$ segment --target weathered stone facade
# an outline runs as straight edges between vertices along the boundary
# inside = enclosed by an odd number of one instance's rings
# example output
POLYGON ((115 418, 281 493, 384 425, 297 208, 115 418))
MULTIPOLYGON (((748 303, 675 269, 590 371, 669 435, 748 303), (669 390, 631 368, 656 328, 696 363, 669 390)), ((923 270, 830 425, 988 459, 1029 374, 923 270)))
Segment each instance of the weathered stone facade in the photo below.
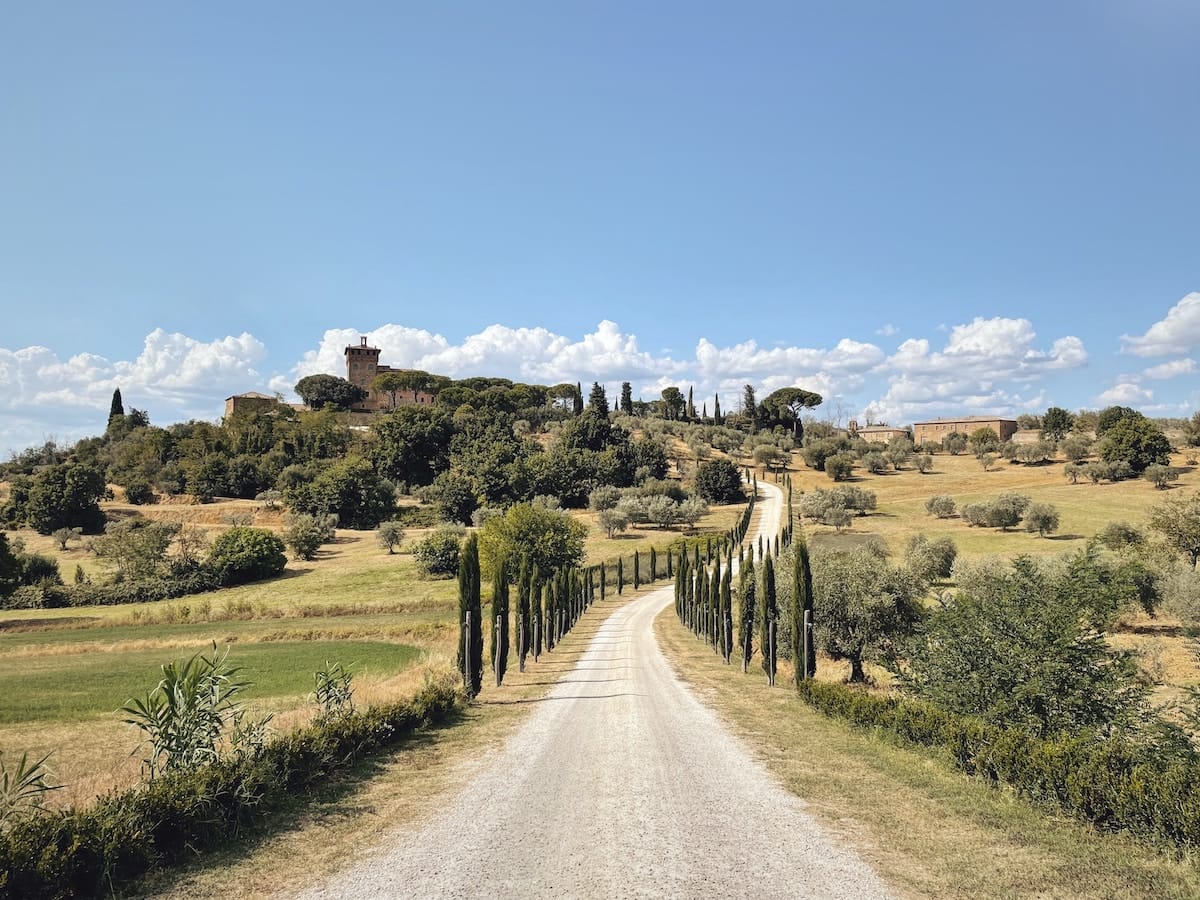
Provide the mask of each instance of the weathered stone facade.
MULTIPOLYGON (((389 366, 379 364, 381 349, 368 346, 366 336, 360 338, 360 344, 346 346, 344 352, 347 370, 346 379, 369 393, 366 400, 351 408, 356 411, 366 411, 389 410, 393 405, 391 394, 372 390, 371 384, 377 375, 396 370, 389 366)), ((436 396, 422 391, 405 391, 396 393, 395 403, 397 407, 407 405, 433 405, 436 396)))
POLYGON ((958 418, 941 418, 913 424, 913 439, 916 444, 929 443, 939 444, 948 435, 955 432, 968 435, 981 428, 991 428, 1002 442, 1009 441, 1018 429, 1017 420, 991 416, 969 416, 958 418))

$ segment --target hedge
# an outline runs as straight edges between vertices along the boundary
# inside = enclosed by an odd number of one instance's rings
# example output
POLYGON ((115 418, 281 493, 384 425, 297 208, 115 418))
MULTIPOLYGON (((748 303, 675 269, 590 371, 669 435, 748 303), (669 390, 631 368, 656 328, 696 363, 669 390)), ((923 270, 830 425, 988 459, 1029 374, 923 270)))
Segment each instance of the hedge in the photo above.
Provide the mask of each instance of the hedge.
POLYGON ((1101 739, 1091 734, 1043 739, 1015 730, 1005 729, 922 702, 872 694, 846 686, 806 680, 799 686, 800 697, 820 712, 861 726, 879 729, 916 744, 946 749, 961 770, 994 783, 1008 785, 1022 796, 1056 806, 1081 819, 1109 829, 1123 829, 1188 848, 1200 845, 1200 761, 1155 753, 1153 749, 1122 738, 1101 739))
POLYGON ((10 596, 0 598, 0 609, 49 608, 60 608, 99 605, 119 605, 171 599, 218 590, 226 584, 218 574, 207 568, 202 567, 184 574, 152 577, 140 580, 99 585, 87 583, 64 585, 45 584, 25 586, 16 589, 10 596))
POLYGON ((117 888, 146 873, 195 857, 196 852, 225 845, 245 827, 260 825, 283 806, 290 795, 308 793, 329 776, 353 766, 371 754, 402 741, 418 729, 447 721, 459 706, 459 695, 454 685, 430 684, 408 701, 370 708, 329 724, 314 724, 274 739, 252 756, 226 758, 188 773, 160 777, 132 789, 108 794, 93 808, 45 814, 19 822, 0 834, 0 898, 110 896, 117 888))

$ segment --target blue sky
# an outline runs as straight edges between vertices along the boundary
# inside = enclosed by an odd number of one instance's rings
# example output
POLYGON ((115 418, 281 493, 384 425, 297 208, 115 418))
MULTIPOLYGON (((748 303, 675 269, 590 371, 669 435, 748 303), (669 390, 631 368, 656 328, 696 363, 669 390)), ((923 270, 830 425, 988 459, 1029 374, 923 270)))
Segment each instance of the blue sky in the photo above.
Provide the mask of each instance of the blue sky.
POLYGON ((1193 358, 1200 343, 1200 7, 1186 0, 1095 0, 1049 4, 557 2, 501 3, 7 4, 0 36, 0 453, 50 437, 69 440, 101 429, 113 385, 158 423, 219 415, 222 397, 239 390, 283 389, 311 370, 340 371, 341 345, 367 333, 389 363, 534 380, 630 381, 648 399, 666 384, 689 384, 731 406, 746 381, 765 389, 795 382, 828 396, 822 414, 908 421, 926 416, 1128 403, 1158 415, 1186 415, 1200 406, 1193 358))

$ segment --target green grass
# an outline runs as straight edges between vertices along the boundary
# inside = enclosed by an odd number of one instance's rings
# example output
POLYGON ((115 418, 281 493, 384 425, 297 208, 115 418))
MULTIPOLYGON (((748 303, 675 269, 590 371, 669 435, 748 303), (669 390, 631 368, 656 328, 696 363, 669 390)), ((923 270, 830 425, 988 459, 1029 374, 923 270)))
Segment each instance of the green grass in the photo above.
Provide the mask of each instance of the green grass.
MULTIPOLYGON (((177 648, 165 649, 126 650, 112 653, 56 654, 0 658, 0 724, 39 722, 67 722, 113 714, 127 699, 144 694, 159 682, 161 664, 192 655, 177 648)), ((417 662, 423 652, 418 647, 374 641, 318 641, 310 642, 279 642, 233 645, 229 657, 231 664, 242 667, 242 676, 252 683, 244 694, 248 701, 306 694, 313 687, 313 673, 335 659, 348 666, 355 675, 391 675, 417 662)))

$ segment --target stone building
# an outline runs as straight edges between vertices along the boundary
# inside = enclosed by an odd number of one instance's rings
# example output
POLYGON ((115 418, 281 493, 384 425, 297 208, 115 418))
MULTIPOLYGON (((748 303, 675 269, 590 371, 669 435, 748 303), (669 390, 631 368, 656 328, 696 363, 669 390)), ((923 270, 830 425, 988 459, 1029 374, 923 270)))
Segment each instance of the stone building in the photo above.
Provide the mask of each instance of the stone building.
POLYGON ((1009 441, 1018 429, 1017 420, 991 416, 968 416, 957 418, 941 418, 913 424, 913 439, 916 444, 930 443, 939 444, 950 433, 960 433, 968 436, 973 432, 981 428, 991 428, 1002 442, 1009 441))
POLYGON ((910 439, 910 433, 907 427, 882 424, 859 426, 856 420, 851 420, 848 424, 847 433, 850 438, 860 438, 869 442, 888 443, 895 438, 910 439))
POLYGON ((257 392, 249 392, 234 395, 225 399, 225 418, 229 419, 238 414, 243 414, 267 412, 275 408, 280 402, 277 396, 264 394, 257 392))
MULTIPOLYGON (((359 345, 347 345, 344 351, 347 372, 346 379, 368 393, 367 399, 351 408, 355 411, 365 411, 388 410, 393 407, 391 394, 372 390, 371 384, 377 375, 392 371, 401 371, 379 363, 381 349, 368 346, 367 338, 362 336, 359 345)), ((395 403, 397 407, 405 405, 432 405, 435 400, 435 395, 422 391, 403 391, 396 394, 395 403)))

